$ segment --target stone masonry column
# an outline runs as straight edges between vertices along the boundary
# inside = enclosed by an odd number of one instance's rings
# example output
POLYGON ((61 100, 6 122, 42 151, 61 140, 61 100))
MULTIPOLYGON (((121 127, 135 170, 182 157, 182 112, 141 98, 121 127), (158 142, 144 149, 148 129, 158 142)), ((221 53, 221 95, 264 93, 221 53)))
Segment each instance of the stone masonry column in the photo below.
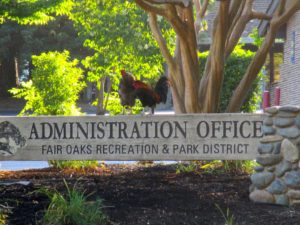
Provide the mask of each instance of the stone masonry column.
POLYGON ((262 129, 264 136, 260 141, 260 145, 258 147, 258 154, 256 161, 261 165, 255 168, 256 173, 251 176, 252 185, 250 187, 250 199, 255 202, 266 203, 271 203, 283 205, 291 205, 300 203, 300 163, 299 159, 300 143, 300 107, 292 106, 285 106, 281 107, 273 107, 266 109, 266 116, 264 120, 262 129))

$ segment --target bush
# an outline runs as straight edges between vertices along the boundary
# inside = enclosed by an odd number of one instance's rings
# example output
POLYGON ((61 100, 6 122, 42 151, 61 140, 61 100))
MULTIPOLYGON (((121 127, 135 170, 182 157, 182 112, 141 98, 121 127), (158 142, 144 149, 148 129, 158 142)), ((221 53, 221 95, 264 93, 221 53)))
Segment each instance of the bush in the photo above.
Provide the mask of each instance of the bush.
POLYGON ((107 216, 101 210, 102 206, 102 202, 99 198, 94 202, 89 202, 82 192, 78 191, 74 188, 70 190, 68 186, 64 180, 67 190, 67 195, 65 196, 57 191, 42 190, 50 199, 50 203, 48 208, 44 216, 43 221, 43 225, 100 225, 107 224, 108 220, 107 216))
MULTIPOLYGON (((14 88, 9 91, 17 98, 23 98, 26 100, 26 104, 20 113, 20 115, 77 115, 81 114, 79 108, 76 107, 76 102, 78 99, 80 91, 84 88, 85 84, 81 79, 83 78, 83 71, 78 66, 78 60, 71 61, 69 55, 69 51, 59 52, 53 52, 43 53, 38 56, 32 56, 32 61, 34 68, 32 72, 32 78, 30 81, 22 83, 20 88, 14 88)), ((49 163, 59 168, 64 168, 68 166, 71 168, 79 168, 88 167, 92 165, 98 164, 97 161, 87 161, 81 162, 77 161, 52 161, 49 163)))
MULTIPOLYGON (((238 45, 233 52, 226 62, 224 70, 224 77, 219 108, 217 112, 225 112, 227 105, 228 107, 230 97, 231 97, 233 91, 240 81, 245 73, 247 68, 251 61, 254 56, 253 52, 242 49, 241 45, 238 45)), ((255 112, 257 109, 261 101, 261 97, 262 93, 260 86, 260 82, 262 79, 262 73, 259 74, 252 87, 245 102, 244 103, 241 109, 242 112, 255 112)), ((208 51, 204 53, 200 53, 199 57, 200 61, 200 71, 204 71, 205 63, 208 55, 208 51)))
POLYGON ((80 110, 75 106, 80 92, 84 86, 84 82, 80 81, 83 77, 81 69, 77 67, 78 61, 76 60, 70 61, 68 51, 61 52, 63 53, 55 52, 42 53, 40 56, 32 56, 32 61, 34 68, 32 72, 32 80, 22 83, 20 88, 14 88, 10 90, 14 97, 19 98, 24 98, 26 101, 26 105, 20 113, 20 115, 24 115, 28 114, 35 115, 73 115, 80 114, 80 110))

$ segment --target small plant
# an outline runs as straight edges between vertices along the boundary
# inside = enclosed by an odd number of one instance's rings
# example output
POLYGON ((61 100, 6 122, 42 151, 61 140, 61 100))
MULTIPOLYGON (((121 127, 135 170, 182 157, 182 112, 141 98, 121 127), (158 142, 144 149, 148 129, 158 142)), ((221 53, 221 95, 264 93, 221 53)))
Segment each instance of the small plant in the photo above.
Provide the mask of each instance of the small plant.
POLYGON ((258 165, 255 161, 251 160, 227 160, 223 161, 223 167, 226 173, 227 172, 240 172, 249 173, 247 174, 253 173, 254 169, 254 167, 258 165))
POLYGON ((253 173, 254 169, 254 167, 258 165, 255 161, 251 160, 223 160, 225 161, 219 160, 213 160, 199 167, 205 172, 203 173, 212 173, 217 172, 221 173, 238 172, 246 173, 248 174, 253 173))
POLYGON ((89 160, 85 161, 71 160, 73 161, 67 160, 51 160, 47 162, 54 167, 60 169, 64 169, 66 168, 78 170, 81 169, 90 169, 88 168, 94 169, 98 167, 99 165, 98 161, 96 160, 89 160))
POLYGON ((222 162, 219 160, 213 160, 211 161, 205 162, 204 165, 200 166, 200 169, 202 169, 204 173, 213 173, 221 171, 223 172, 222 166, 222 162))
POLYGON ((9 213, 11 213, 11 207, 3 205, 0 205, 0 225, 6 225, 7 223, 7 218, 9 213))
POLYGON ((7 215, 1 208, 0 210, 0 225, 6 225, 6 221, 7 215))
POLYGON ((93 202, 91 201, 87 201, 87 197, 81 192, 74 189, 76 188, 70 189, 68 186, 65 180, 64 181, 67 191, 66 197, 57 191, 43 190, 40 191, 44 193, 50 198, 50 203, 48 208, 44 216, 42 225, 103 225, 108 223, 108 219, 106 215, 102 211, 102 201, 99 199, 93 202))
POLYGON ((176 172, 177 174, 184 173, 188 173, 196 171, 197 167, 198 167, 197 164, 193 161, 189 162, 188 164, 184 163, 177 163, 176 166, 176 172))
POLYGON ((218 204, 215 204, 216 208, 218 209, 225 221, 225 224, 223 225, 234 225, 235 223, 234 221, 235 219, 233 215, 232 213, 231 215, 229 208, 227 208, 226 212, 226 216, 218 204))

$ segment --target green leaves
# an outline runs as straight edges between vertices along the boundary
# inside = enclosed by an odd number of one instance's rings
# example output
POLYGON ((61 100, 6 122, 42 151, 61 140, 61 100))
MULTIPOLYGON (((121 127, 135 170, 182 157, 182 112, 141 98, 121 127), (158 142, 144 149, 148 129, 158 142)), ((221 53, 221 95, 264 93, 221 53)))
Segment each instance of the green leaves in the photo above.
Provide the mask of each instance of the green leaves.
MULTIPOLYGON (((84 0, 78 0, 75 4, 71 18, 74 22, 80 36, 85 38, 84 46, 93 50, 94 54, 87 57, 82 63, 88 70, 88 80, 92 82, 99 82, 100 78, 105 77, 109 77, 112 82, 112 86, 113 90, 117 90, 120 77, 120 70, 124 69, 133 74, 137 79, 146 79, 147 81, 156 80, 163 72, 164 60, 160 52, 157 44, 152 36, 148 22, 148 15, 132 1, 124 0, 106 1, 84 0)), ((175 32, 161 19, 160 24, 164 34, 168 41, 170 47, 174 49, 175 41, 175 32), (174 41, 172 46, 171 41, 174 41)), ((111 115, 122 112, 114 106, 119 97, 114 93, 109 96, 108 109, 112 110, 111 115)))
POLYGON ((0 24, 7 20, 17 21, 18 23, 27 24, 45 24, 50 20, 54 18, 52 14, 60 15, 65 14, 69 14, 73 4, 73 0, 53 0, 49 1, 41 0, 0 0, 0 24))
POLYGON ((163 70, 162 65, 163 59, 160 54, 158 47, 152 36, 147 22, 148 18, 146 14, 133 3, 128 1, 118 0, 113 2, 107 1, 80 0, 76 2, 72 18, 75 22, 76 26, 79 31, 86 39, 84 45, 94 50, 96 53, 84 62, 85 66, 90 69, 92 73, 96 74, 96 77, 91 76, 92 81, 97 77, 106 76, 105 72, 110 71, 114 71, 118 72, 122 67, 133 73, 139 78, 141 76, 148 78, 158 77, 163 70))
POLYGON ((64 181, 67 191, 66 195, 55 190, 41 189, 40 192, 46 194, 50 200, 50 203, 42 221, 44 225, 65 225, 69 224, 76 225, 103 225, 109 223, 108 217, 103 213, 102 209, 103 205, 101 199, 97 199, 96 201, 88 201, 87 197, 84 192, 75 189, 75 187, 71 188, 70 189, 65 180, 64 181))
MULTIPOLYGON (((224 78, 221 97, 219 109, 218 112, 224 112, 226 109, 233 91, 235 89, 245 73, 246 70, 251 61, 254 56, 253 52, 242 49, 241 45, 237 45, 235 49, 231 55, 226 62, 225 67, 224 74, 224 78)), ((244 112, 255 112, 261 99, 261 91, 259 83, 262 79, 262 73, 260 73, 255 81, 249 94, 244 104, 241 109, 244 112)), ((204 69, 205 63, 208 53, 206 52, 199 55, 200 61, 200 70, 203 71, 204 69)))
POLYGON ((40 56, 32 56, 32 62, 35 68, 32 72, 32 80, 22 84, 20 89, 15 88, 10 91, 16 98, 23 98, 27 101, 25 107, 21 112, 21 114, 43 115, 72 115, 80 114, 80 110, 76 107, 76 103, 79 93, 84 88, 84 83, 79 80, 83 78, 81 69, 77 67, 78 61, 76 60, 70 61, 68 51, 61 52, 63 53, 55 52, 42 53, 40 56))

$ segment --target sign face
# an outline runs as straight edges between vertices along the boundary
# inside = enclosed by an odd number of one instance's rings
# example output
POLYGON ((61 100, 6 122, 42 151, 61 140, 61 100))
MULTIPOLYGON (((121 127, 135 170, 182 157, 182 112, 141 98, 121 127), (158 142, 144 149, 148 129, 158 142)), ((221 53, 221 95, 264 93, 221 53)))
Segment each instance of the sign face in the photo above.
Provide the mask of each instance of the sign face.
POLYGON ((58 117, 0 117, 0 160, 209 160, 213 159, 236 160, 255 159, 257 154, 257 147, 262 134, 261 128, 263 118, 263 114, 193 114, 194 115, 116 116, 112 117, 104 116, 58 117))

